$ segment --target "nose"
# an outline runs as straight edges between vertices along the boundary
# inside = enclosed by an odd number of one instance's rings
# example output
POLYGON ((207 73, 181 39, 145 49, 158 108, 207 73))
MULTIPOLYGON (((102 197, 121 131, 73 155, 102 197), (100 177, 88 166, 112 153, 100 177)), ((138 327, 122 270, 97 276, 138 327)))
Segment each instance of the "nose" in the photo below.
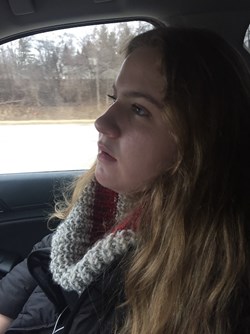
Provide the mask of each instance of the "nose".
POLYGON ((98 118, 97 118, 95 122, 95 126, 98 132, 105 135, 110 138, 116 138, 120 136, 120 128, 117 121, 117 116, 115 112, 115 110, 114 103, 105 113, 98 118))

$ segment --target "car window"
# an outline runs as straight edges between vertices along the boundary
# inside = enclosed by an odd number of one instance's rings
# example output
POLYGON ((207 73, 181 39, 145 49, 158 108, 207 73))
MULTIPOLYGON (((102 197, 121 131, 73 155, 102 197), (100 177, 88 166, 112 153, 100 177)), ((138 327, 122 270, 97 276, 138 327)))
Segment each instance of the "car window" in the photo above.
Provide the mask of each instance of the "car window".
POLYGON ((249 25, 247 30, 246 31, 244 39, 244 41, 243 45, 246 50, 250 53, 250 25, 249 25))
POLYGON ((97 153, 97 132, 94 127, 94 119, 106 109, 109 102, 107 96, 110 92, 115 77, 123 57, 121 50, 131 37, 145 30, 152 29, 152 25, 146 22, 138 21, 71 28, 32 35, 4 44, 0 46, 0 130, 1 156, 0 173, 10 173, 67 170, 88 169, 94 161, 97 153))

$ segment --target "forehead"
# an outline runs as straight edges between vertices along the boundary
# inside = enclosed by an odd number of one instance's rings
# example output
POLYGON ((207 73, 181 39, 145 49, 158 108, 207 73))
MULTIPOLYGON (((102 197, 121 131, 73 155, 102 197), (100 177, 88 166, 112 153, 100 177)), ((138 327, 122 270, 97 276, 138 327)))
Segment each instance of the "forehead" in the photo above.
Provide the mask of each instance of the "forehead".
POLYGON ((124 61, 118 74, 116 81, 115 86, 119 88, 119 86, 127 86, 132 87, 138 89, 143 87, 145 90, 149 89, 158 91, 162 93, 164 89, 165 85, 164 84, 165 82, 161 68, 162 61, 160 51, 155 48, 149 47, 140 47, 132 52, 124 61))
POLYGON ((147 46, 143 46, 137 48, 127 56, 126 60, 132 63, 135 62, 137 63, 139 60, 140 65, 145 66, 143 65, 148 65, 150 64, 160 70, 161 58, 161 54, 159 50, 159 49, 152 47, 147 46))

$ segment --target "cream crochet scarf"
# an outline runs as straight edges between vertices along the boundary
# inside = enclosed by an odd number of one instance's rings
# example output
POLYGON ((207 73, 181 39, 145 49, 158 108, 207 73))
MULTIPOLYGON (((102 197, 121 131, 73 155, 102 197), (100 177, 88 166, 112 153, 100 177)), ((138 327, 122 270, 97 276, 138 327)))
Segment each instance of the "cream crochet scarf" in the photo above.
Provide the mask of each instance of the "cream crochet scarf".
POLYGON ((124 214, 128 211, 130 207, 129 203, 125 201, 124 197, 103 187, 94 180, 84 189, 84 190, 77 203, 68 216, 58 227, 52 239, 51 261, 50 268, 54 281, 67 291, 76 291, 79 295, 114 261, 126 253, 136 242, 136 237, 129 219, 122 220, 124 214))

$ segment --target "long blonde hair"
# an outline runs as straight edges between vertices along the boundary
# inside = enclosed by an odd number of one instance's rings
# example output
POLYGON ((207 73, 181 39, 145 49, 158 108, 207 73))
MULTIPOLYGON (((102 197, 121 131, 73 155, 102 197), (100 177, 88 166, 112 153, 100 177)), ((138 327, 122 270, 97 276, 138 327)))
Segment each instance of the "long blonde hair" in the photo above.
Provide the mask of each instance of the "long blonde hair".
MULTIPOLYGON (((237 53, 222 39, 212 32, 202 30, 179 28, 164 28, 147 32, 134 38, 127 47, 127 55, 139 47, 146 45, 159 49, 162 55, 162 72, 166 79, 165 110, 164 117, 176 139, 178 150, 178 157, 174 167, 156 179, 140 197, 140 204, 143 208, 138 234, 139 242, 129 266, 125 281, 126 304, 127 316, 119 332, 123 334, 216 334, 245 333, 239 327, 249 309, 250 289, 249 258, 249 173, 250 168, 247 155, 250 151, 250 79, 245 67, 237 53)), ((73 197, 68 209, 73 205, 83 186, 94 173, 93 168, 86 178, 81 178, 75 189, 73 197)))
POLYGON ((249 310, 250 288, 249 261, 249 175, 250 167, 247 155, 250 151, 250 83, 249 74, 237 53, 222 39, 214 33, 195 29, 167 28, 148 32, 133 39, 127 48, 127 55, 137 48, 145 45, 158 48, 162 55, 162 70, 166 80, 166 111, 164 117, 172 128, 178 147, 178 158, 174 169, 158 177, 144 197, 144 208, 139 231, 140 242, 126 277, 126 290, 128 314, 121 333, 134 334, 187 334, 224 334, 244 332, 244 317, 249 310))

